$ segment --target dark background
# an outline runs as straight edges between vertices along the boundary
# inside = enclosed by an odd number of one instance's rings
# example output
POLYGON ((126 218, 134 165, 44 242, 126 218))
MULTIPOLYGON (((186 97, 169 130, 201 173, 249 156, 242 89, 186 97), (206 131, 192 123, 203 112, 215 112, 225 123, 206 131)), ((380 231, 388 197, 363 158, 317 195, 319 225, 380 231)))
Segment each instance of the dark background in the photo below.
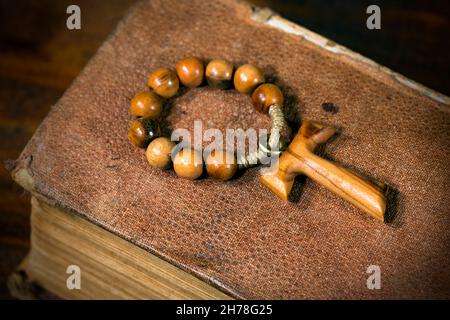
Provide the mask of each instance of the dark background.
MULTIPOLYGON (((52 0, 30 1, 18 0, 0 0, 0 158, 4 163, 0 168, 0 298, 10 298, 5 283, 8 276, 26 254, 29 248, 29 195, 12 182, 7 168, 11 159, 16 159, 27 142, 52 105, 56 102, 135 0, 86 0, 80 1, 52 0), (66 28, 66 7, 71 4, 79 4, 82 14, 82 30, 70 31, 66 28)), ((450 95, 450 66, 449 61, 450 39, 450 1, 318 1, 295 1, 251 0, 256 5, 269 7, 283 16, 370 58, 408 77, 445 94, 450 95), (381 30, 367 30, 366 25, 366 7, 372 3, 381 7, 381 30)))

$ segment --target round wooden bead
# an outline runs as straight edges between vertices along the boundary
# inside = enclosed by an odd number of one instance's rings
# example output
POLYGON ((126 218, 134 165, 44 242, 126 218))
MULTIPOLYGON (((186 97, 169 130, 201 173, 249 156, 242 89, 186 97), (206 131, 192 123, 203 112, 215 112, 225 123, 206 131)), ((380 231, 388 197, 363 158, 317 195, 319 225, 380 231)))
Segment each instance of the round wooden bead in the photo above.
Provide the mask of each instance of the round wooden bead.
POLYGON ((216 59, 209 62, 206 68, 205 74, 208 84, 212 87, 223 89, 229 88, 231 85, 234 67, 232 63, 226 60, 220 59, 216 59))
POLYGON ((179 81, 177 76, 175 72, 167 68, 159 68, 152 73, 149 77, 147 83, 150 88, 151 88, 159 95, 166 98, 170 98, 176 94, 179 88, 179 81))
POLYGON ((151 166, 164 169, 169 167, 171 162, 171 153, 176 144, 169 139, 165 137, 160 137, 153 140, 148 146, 146 152, 146 157, 151 166))
POLYGON ((234 154, 226 151, 214 150, 208 157, 206 161, 207 171, 208 175, 216 179, 224 181, 228 180, 233 177, 236 172, 237 168, 237 162, 235 158, 234 154))
POLYGON ((283 94, 279 88, 279 87, 273 84, 268 83, 260 85, 252 94, 252 99, 253 105, 257 111, 264 113, 268 112, 270 106, 274 104, 283 105, 284 99, 283 94))
POLYGON ((145 147, 149 142, 155 138, 160 135, 160 129, 158 123, 152 120, 143 118, 132 121, 128 134, 130 141, 135 145, 139 147, 145 147))
POLYGON ((236 90, 241 93, 249 93, 258 85, 264 82, 265 78, 261 70, 255 66, 250 64, 246 64, 239 67, 236 71, 234 77, 234 85, 236 90))
POLYGON ((192 180, 196 179, 201 176, 203 170, 203 166, 202 157, 201 153, 191 148, 184 148, 178 152, 175 157, 173 161, 174 170, 178 176, 187 179, 192 180))
POLYGON ((176 65, 176 69, 178 77, 182 84, 190 88, 198 87, 203 82, 204 74, 204 65, 200 59, 193 57, 189 57, 191 58, 186 58, 179 61, 176 65))
POLYGON ((130 107, 130 111, 133 116, 146 118, 151 119, 157 119, 160 115, 162 111, 163 107, 163 99, 152 91, 143 91, 145 92, 138 93, 131 101, 130 107))

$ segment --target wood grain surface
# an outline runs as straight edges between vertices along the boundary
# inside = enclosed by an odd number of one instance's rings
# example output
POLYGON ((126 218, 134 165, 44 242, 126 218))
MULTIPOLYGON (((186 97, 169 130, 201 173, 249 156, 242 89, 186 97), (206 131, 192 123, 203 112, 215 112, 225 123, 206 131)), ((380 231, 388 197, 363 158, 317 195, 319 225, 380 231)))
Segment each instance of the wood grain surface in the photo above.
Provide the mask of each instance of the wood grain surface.
MULTIPOLYGON (((29 249, 29 229, 30 197, 12 182, 7 168, 19 154, 41 121, 63 93, 135 0, 84 0, 80 1, 54 0, 30 1, 20 0, 14 1, 0 0, 0 158, 4 164, 0 168, 0 298, 10 298, 5 283, 7 277, 20 262, 29 249), (71 31, 66 28, 66 6, 77 3, 82 9, 82 30, 71 31)), ((290 1, 252 0, 256 5, 270 7, 284 16, 371 58, 411 78, 443 93, 450 94, 450 66, 448 62, 450 22, 449 18, 450 4, 440 1, 397 1, 393 3, 386 1, 378 1, 382 11, 382 31, 370 31, 365 28, 365 9, 369 3, 365 1, 349 1, 344 4, 340 1, 290 1)))
POLYGON ((115 26, 135 0, 75 1, 82 9, 82 30, 70 31, 66 28, 66 9, 73 1, 45 0, 41 1, 0 1, 0 137, 0 158, 4 163, 0 169, 0 298, 10 298, 5 282, 8 276, 26 254, 29 248, 30 214, 30 197, 17 185, 13 182, 7 169, 11 162, 18 157, 21 151, 49 110, 57 101, 115 26))

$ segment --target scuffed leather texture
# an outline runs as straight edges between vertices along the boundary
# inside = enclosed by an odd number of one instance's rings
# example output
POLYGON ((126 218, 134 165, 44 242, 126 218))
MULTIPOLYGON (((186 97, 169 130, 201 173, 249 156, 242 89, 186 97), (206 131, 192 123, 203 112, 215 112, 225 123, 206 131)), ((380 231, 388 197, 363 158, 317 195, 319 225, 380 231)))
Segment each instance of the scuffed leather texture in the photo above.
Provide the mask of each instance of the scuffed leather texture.
MULTIPOLYGON (((244 3, 231 1, 202 1, 151 0, 138 3, 102 47, 41 125, 16 164, 16 170, 26 167, 34 179, 35 192, 58 206, 77 212, 93 222, 167 260, 237 298, 450 298, 448 171, 450 119, 449 108, 398 82, 380 69, 325 50, 308 41, 250 19, 251 8, 244 3), (292 201, 286 204, 258 182, 259 169, 250 169, 238 178, 225 183, 206 178, 198 181, 189 181, 177 178, 174 172, 150 168, 142 151, 128 142, 129 102, 135 93, 145 88, 147 75, 157 67, 174 67, 177 60, 192 54, 203 59, 225 58, 236 64, 252 63, 261 67, 270 80, 280 85, 287 97, 286 114, 295 131, 302 119, 311 119, 339 128, 340 134, 325 146, 323 156, 391 185, 389 212, 396 215, 390 223, 380 223, 308 179, 301 178, 294 184, 292 201), (381 290, 369 290, 366 283, 370 264, 381 267, 381 290), (321 106, 326 101, 338 107, 338 113, 326 112, 321 106)), ((164 128, 186 127, 192 130, 195 118, 203 120, 204 128, 269 128, 269 119, 252 109, 250 97, 230 90, 223 91, 203 87, 186 92, 173 100, 164 128)))

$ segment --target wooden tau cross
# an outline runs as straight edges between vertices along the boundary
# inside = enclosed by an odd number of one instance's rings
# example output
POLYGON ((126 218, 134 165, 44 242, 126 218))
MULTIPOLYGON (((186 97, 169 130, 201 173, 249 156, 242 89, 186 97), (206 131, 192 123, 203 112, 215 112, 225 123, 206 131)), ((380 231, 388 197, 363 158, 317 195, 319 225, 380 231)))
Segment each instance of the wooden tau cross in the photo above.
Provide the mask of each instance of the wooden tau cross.
POLYGON ((385 184, 375 184, 370 182, 366 179, 314 154, 317 145, 325 142, 335 133, 335 129, 331 127, 327 127, 308 121, 304 121, 299 131, 287 149, 279 158, 274 170, 263 174, 260 178, 260 182, 271 190, 284 200, 287 201, 294 182, 295 177, 300 174, 304 174, 334 193, 358 207, 379 220, 384 221, 386 205, 385 188, 385 184))

